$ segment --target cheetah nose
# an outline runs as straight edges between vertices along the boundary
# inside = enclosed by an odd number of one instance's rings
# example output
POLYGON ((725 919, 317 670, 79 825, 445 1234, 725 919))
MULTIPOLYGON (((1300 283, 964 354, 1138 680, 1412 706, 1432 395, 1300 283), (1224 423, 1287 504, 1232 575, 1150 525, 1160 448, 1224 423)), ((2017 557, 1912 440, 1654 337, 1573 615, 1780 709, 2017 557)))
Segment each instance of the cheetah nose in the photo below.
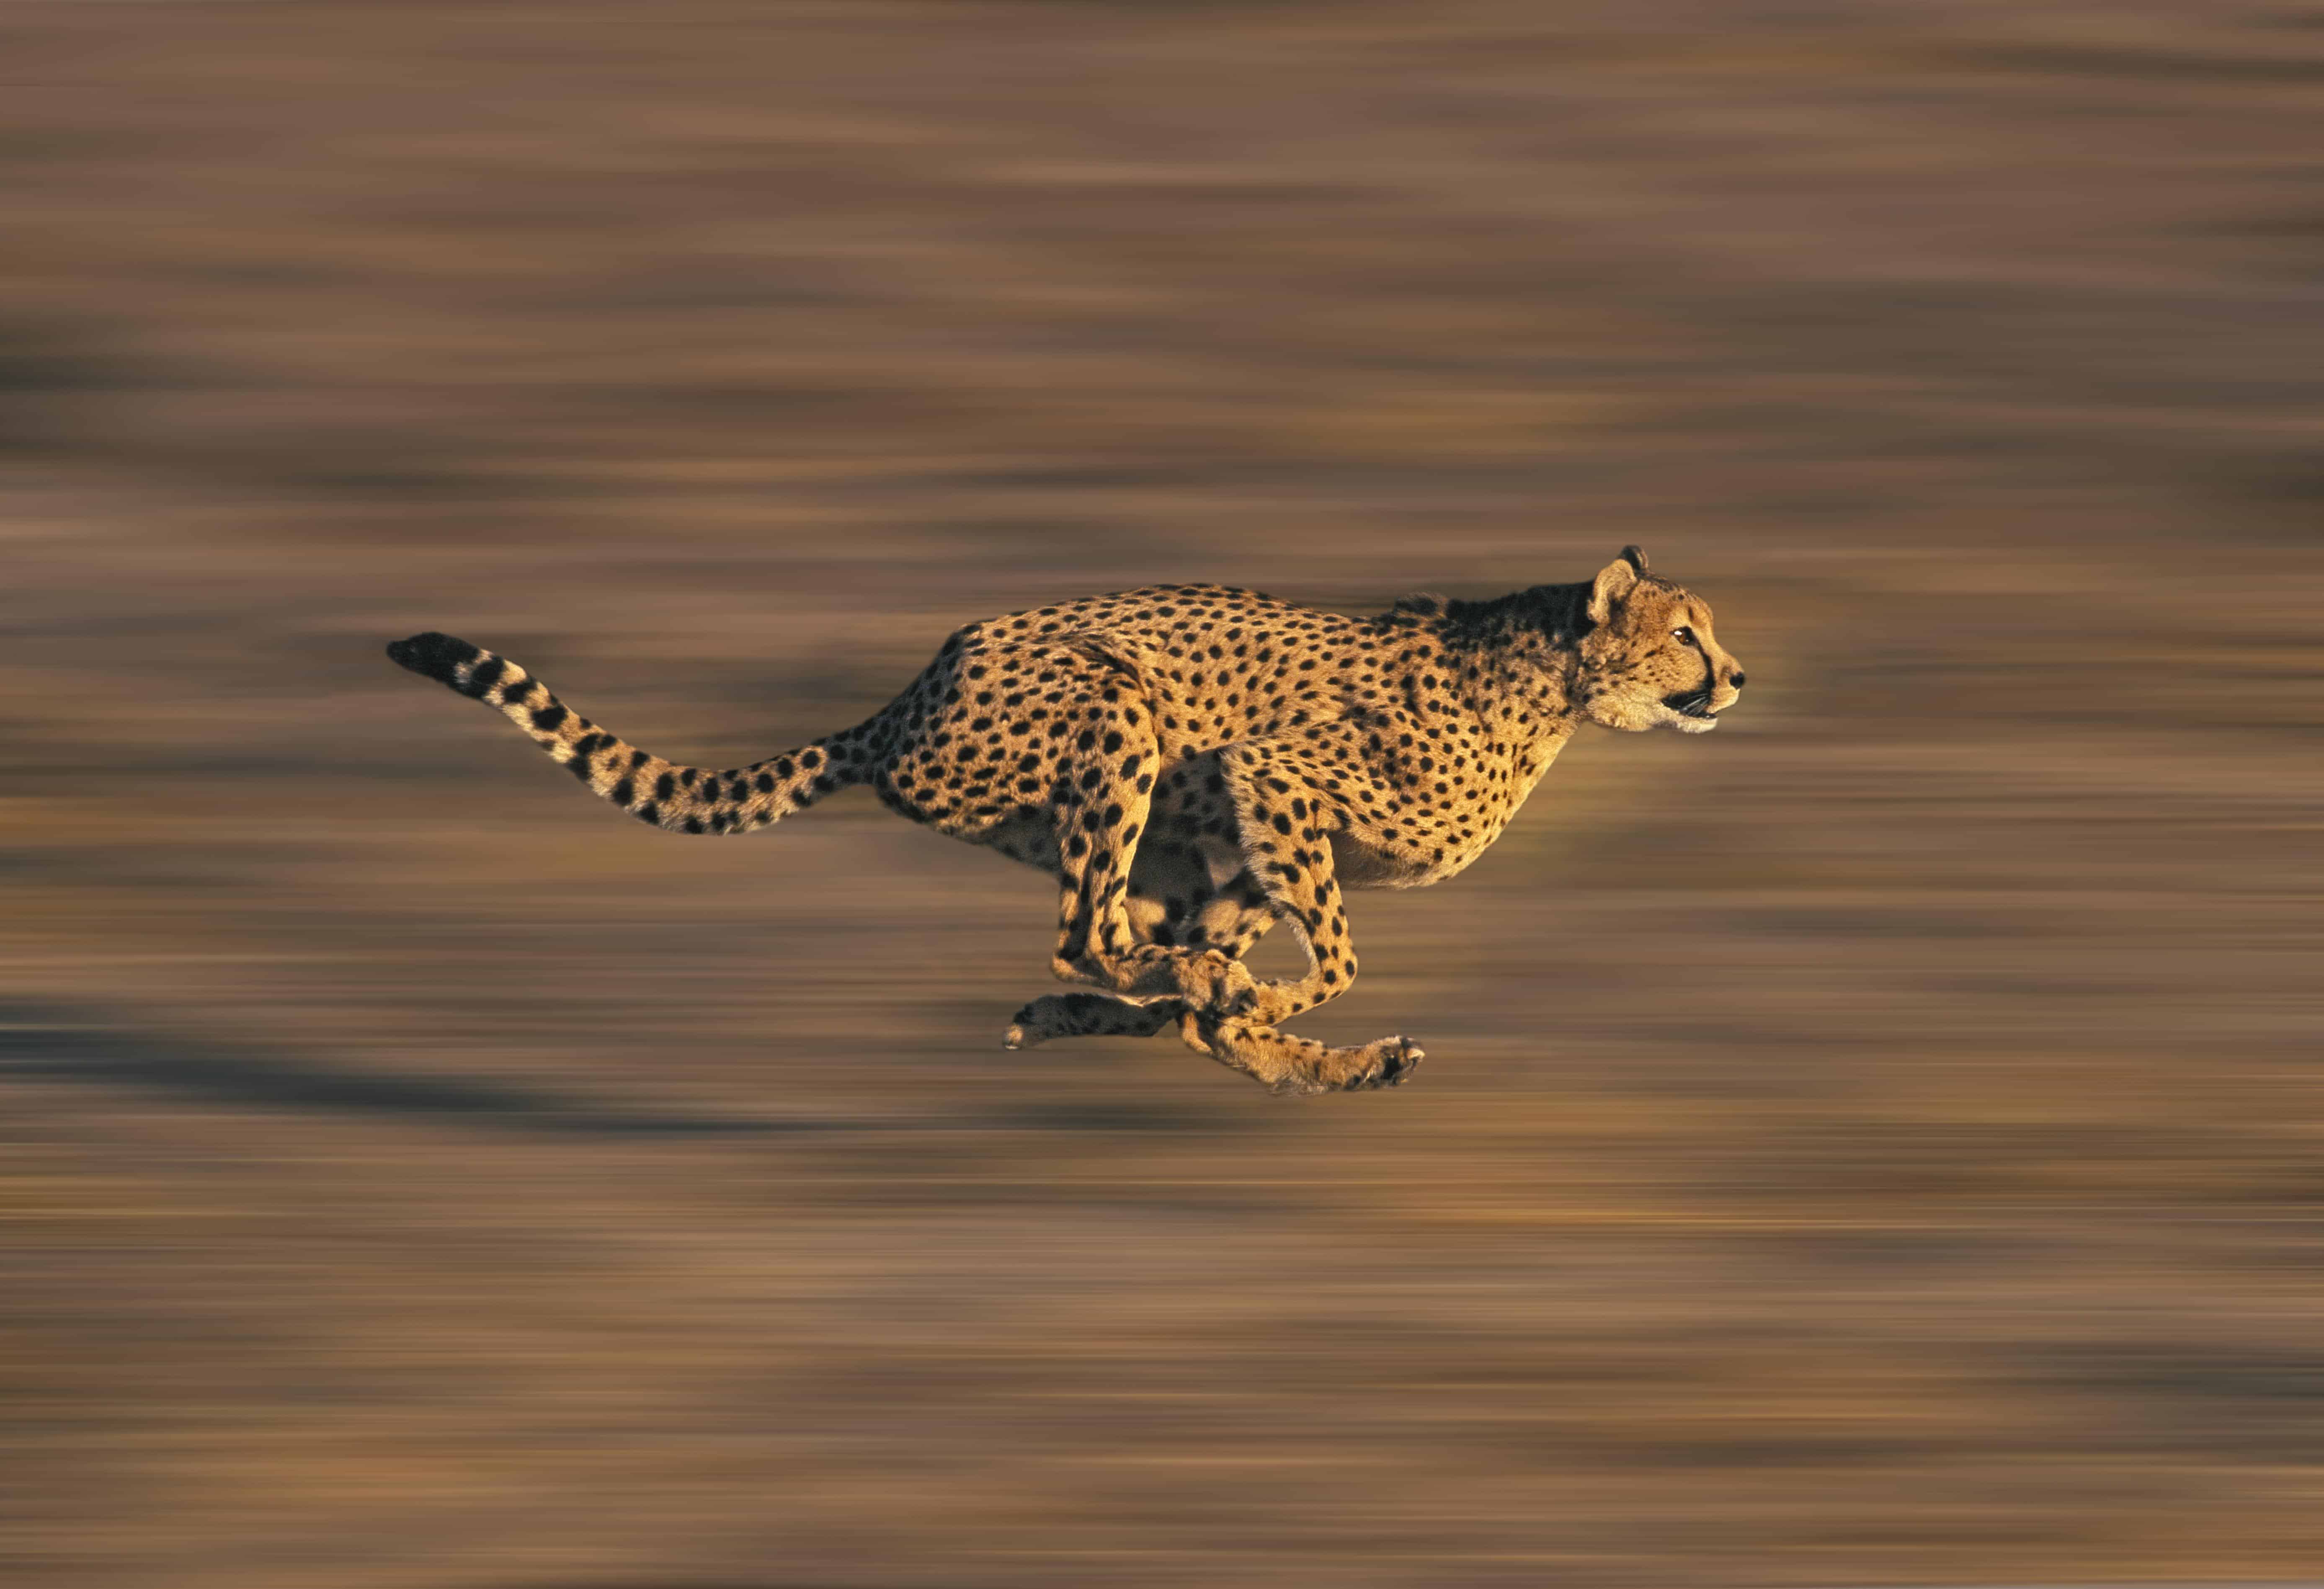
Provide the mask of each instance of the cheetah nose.
POLYGON ((1730 675, 1729 682, 1732 687, 1739 689, 1746 684, 1746 677, 1744 673, 1738 670, 1730 675))

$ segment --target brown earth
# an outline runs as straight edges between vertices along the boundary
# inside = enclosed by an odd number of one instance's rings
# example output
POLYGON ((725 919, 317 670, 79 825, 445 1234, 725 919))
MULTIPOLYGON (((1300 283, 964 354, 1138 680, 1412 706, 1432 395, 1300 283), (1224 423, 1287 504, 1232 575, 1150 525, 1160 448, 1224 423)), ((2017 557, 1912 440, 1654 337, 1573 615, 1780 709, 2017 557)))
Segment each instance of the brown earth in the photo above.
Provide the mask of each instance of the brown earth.
POLYGON ((2281 1580, 2324 1570, 2324 1205, 2318 1059, 2324 12, 2310 5, 1645 4, 104 4, 20 0, 0 17, 9 243, 0 254, 8 721, 0 1578, 40 1589, 758 1589, 812 1585, 1697 1585, 2281 1580), (874 709, 959 620, 1150 579, 1222 579, 1348 609, 1584 577, 1628 540, 1711 598, 1753 686, 1711 739, 1588 737, 1476 871, 1439 891, 1356 901, 1367 980, 1304 1030, 1422 1036, 1432 1061, 1402 1092, 1286 1104, 1164 1040, 999 1052, 1006 1016, 1046 982, 1047 885, 850 799, 751 843, 659 836, 587 801, 493 717, 392 670, 380 642, 437 626, 508 650, 595 716, 662 753, 742 762, 874 709))

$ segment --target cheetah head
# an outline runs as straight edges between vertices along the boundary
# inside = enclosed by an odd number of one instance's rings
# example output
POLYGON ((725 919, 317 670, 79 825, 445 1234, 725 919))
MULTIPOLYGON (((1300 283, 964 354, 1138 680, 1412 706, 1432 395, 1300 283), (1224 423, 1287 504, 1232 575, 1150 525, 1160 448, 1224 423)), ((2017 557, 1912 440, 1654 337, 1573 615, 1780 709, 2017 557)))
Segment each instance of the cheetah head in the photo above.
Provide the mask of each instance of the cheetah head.
POLYGON ((1734 703, 1746 679, 1738 662, 1714 638, 1711 608, 1678 585, 1647 575, 1646 554, 1632 545, 1595 577, 1586 605, 1591 626, 1581 639, 1572 697, 1586 719, 1610 728, 1636 732, 1665 725, 1687 733, 1706 733, 1717 725, 1717 714, 1734 703))

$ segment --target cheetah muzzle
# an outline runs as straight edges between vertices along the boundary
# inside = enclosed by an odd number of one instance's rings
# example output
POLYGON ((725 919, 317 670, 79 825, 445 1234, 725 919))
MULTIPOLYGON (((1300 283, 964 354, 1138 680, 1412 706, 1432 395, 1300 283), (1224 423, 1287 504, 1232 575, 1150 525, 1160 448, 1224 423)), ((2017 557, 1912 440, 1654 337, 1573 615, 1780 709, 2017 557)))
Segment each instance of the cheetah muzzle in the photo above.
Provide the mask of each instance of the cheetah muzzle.
POLYGON ((738 769, 686 767, 648 754, 571 711, 518 663, 434 632, 389 645, 394 661, 497 708, 590 790, 663 831, 724 835, 763 828, 843 788, 866 784, 897 814, 1047 873, 1061 888, 1054 973, 1086 989, 1037 997, 1016 1012, 1003 1043, 1018 1049, 1077 1035, 1150 1036, 1174 1026, 1187 1046, 1285 1095, 1392 1087, 1407 1080, 1425 1053, 1403 1036, 1336 1049, 1286 1032, 1283 1023, 1345 993, 1357 975, 1342 890, 1423 887, 1459 873, 1489 846, 1580 725, 1706 732, 1738 697, 1745 676, 1714 638, 1710 608, 1683 588, 1651 575, 1635 546, 1584 583, 1538 586, 1487 602, 1411 596, 1376 616, 1343 616, 1215 585, 1156 587, 1053 605, 962 627, 892 704, 861 724, 738 769), (1310 965, 1297 980, 1259 981, 1242 960, 1270 927, 1287 920, 1305 944, 1310 965))

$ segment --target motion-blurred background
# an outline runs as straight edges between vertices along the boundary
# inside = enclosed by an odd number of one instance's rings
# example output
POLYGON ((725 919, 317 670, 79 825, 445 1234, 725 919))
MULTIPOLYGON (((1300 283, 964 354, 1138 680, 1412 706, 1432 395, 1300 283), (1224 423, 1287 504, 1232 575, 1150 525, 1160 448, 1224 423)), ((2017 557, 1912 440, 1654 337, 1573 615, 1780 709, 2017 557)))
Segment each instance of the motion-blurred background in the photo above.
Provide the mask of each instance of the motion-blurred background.
POLYGON ((779 1589, 810 1585, 1703 1585, 2287 1580, 2324 1567, 2324 1196, 2317 1104, 2324 10, 2310 5, 1454 0, 1414 4, 14 3, 5 27, 5 908, 0 1562, 12 1586, 779 1589), (1164 1039, 998 1051, 1007 1015, 1046 982, 1053 891, 1038 875, 898 823, 861 793, 748 842, 659 836, 586 799, 495 717, 391 668, 381 642, 438 626, 517 655, 579 707, 660 753, 731 764, 853 721, 881 705, 959 621, 1148 580, 1220 579, 1345 610, 1584 577, 1628 540, 1711 600, 1753 686, 1711 739, 1584 735, 1486 861, 1441 890, 1354 901, 1365 982, 1301 1030, 1345 1041, 1408 1030, 1433 1058, 1402 1092, 1286 1104, 1164 1039))

